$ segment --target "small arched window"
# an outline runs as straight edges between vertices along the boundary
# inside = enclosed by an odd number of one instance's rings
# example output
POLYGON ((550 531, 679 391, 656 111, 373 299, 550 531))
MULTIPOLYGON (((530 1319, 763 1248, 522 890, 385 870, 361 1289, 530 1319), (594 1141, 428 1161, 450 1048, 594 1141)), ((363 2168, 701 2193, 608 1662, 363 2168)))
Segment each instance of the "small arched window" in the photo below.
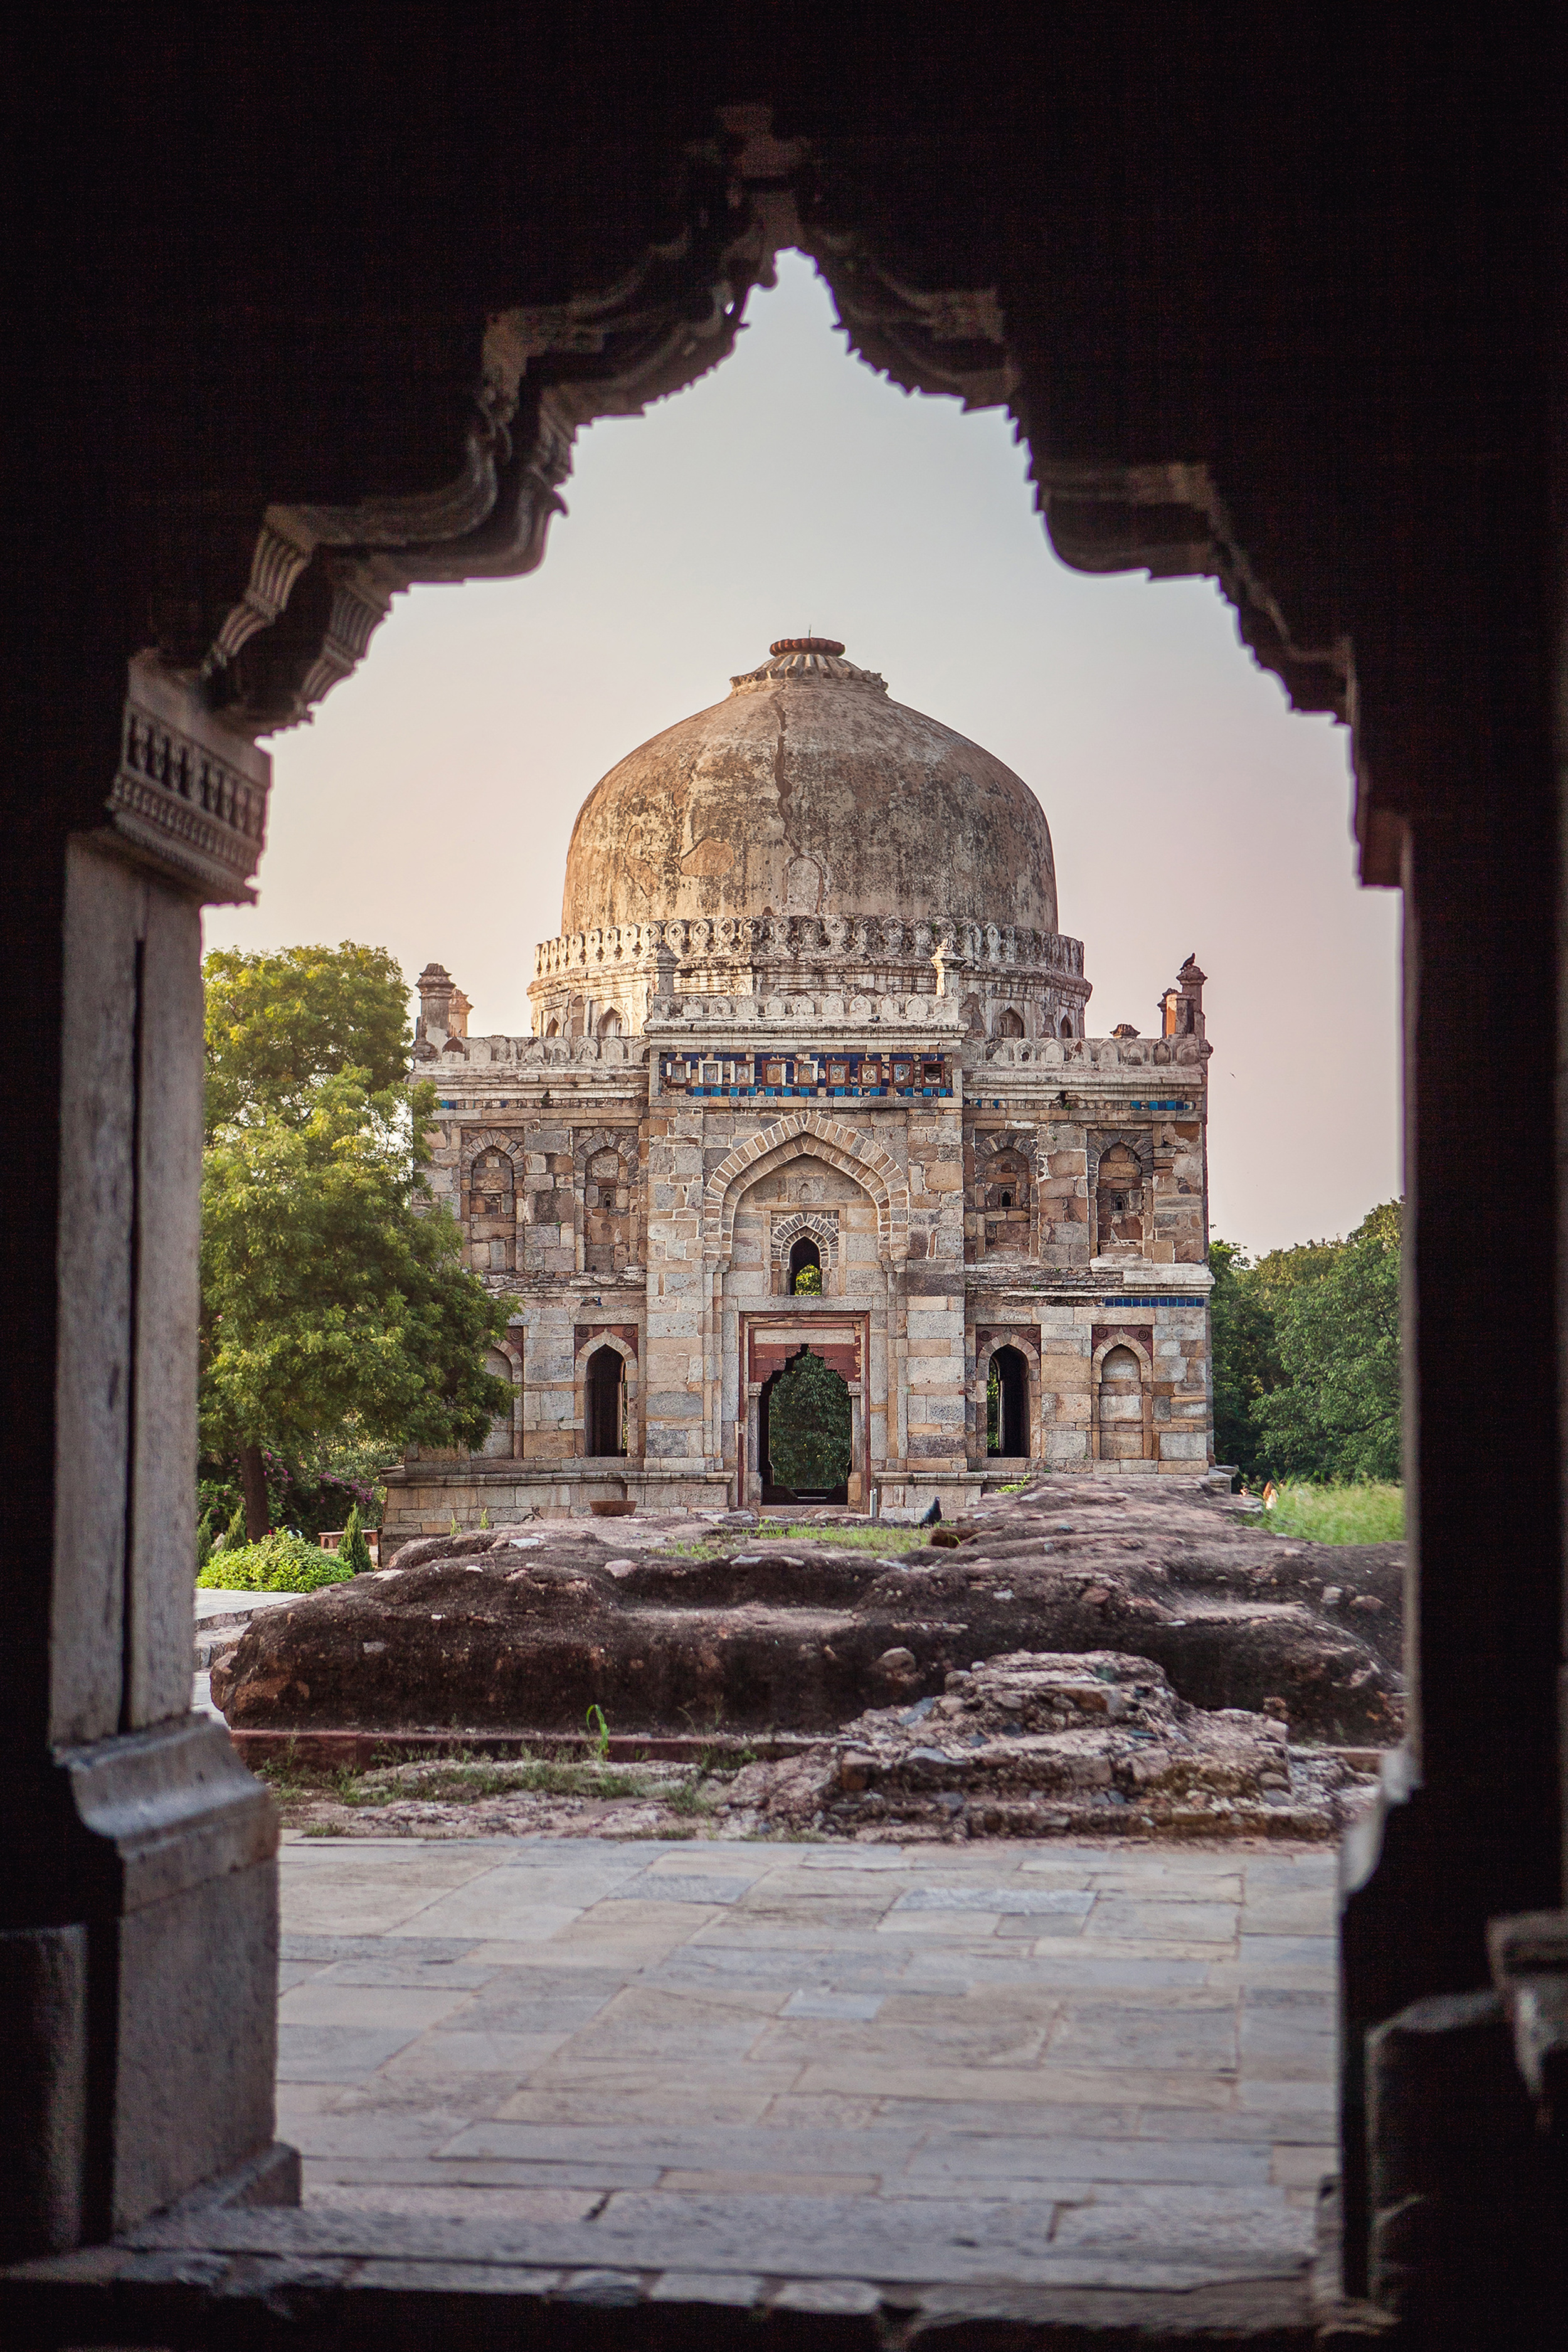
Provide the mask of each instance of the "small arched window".
POLYGON ((986 1250, 1026 1254, 1031 1244, 1030 1225, 1031 1188, 1028 1159, 1022 1150, 1005 1146, 983 1161, 975 1204, 984 1215, 984 1245, 986 1250))
POLYGON ((1072 1020, 1069 1015, 1064 1014, 1061 1017, 1059 1033, 1062 1039, 1070 1039, 1074 1034, 1072 1020))
POLYGON ((622 1019, 618 1011, 612 1006, 606 1010, 601 1017, 598 1025, 599 1037, 616 1036, 622 1034, 622 1019))
POLYGON ((820 1254, 817 1244, 808 1235, 803 1235, 795 1242, 790 1251, 788 1289, 790 1295, 802 1296, 821 1295, 824 1286, 820 1254))
POLYGON ((547 1037, 558 1037, 561 1034, 561 1028, 559 1019, 552 1016, 548 1022, 545 1033, 547 1037))
POLYGON ((1016 1009, 1009 1007, 1001 1013, 996 1024, 996 1035, 1005 1038, 1022 1038, 1025 1034, 1025 1024, 1022 1016, 1016 1009))

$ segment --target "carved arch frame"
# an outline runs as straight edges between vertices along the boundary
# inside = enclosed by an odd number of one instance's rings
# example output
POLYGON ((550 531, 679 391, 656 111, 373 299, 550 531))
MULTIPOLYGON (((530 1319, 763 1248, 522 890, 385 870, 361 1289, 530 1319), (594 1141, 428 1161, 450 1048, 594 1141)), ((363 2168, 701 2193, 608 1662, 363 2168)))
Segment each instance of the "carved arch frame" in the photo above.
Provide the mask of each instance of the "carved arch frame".
POLYGON ((1142 1461, 1155 1461, 1153 1417, 1153 1361, 1147 1346, 1131 1331, 1117 1331, 1110 1334, 1094 1348, 1090 1363, 1090 1414, 1091 1460, 1101 1461, 1101 1385, 1103 1360, 1117 1348, 1127 1348, 1139 1360, 1142 1409, 1142 1461))
POLYGON ((907 1182, 896 1161, 879 1145, 816 1111, 791 1115, 731 1150, 706 1182, 703 1202, 704 1255, 709 1265, 729 1265, 732 1251, 734 1220, 739 1199, 756 1181, 798 1157, 820 1158, 853 1180, 874 1199, 878 1213, 879 1258, 885 1264, 900 1264, 908 1255, 909 1200, 907 1182))
POLYGON ((788 1258, 795 1242, 808 1236, 817 1245, 823 1272, 823 1295, 839 1295, 843 1287, 843 1265, 838 1217, 833 1211, 808 1208, 792 1212, 772 1223, 769 1237, 770 1287, 773 1296, 789 1297, 787 1278, 788 1258))
POLYGON ((1009 1150, 1026 1160, 1029 1191, 1027 1255, 1032 1261, 1039 1258, 1041 1239, 1040 1225, 1043 1186, 1047 1173, 1047 1153, 1037 1132, 1027 1129, 977 1129, 974 1133, 973 1186, 973 1211, 978 1222, 977 1255, 984 1253, 983 1187, 993 1180, 986 1175, 986 1165, 999 1153, 1009 1150))
MULTIPOLYGON (((1240 546, 1227 504, 1206 463, 1056 457, 1037 431, 1031 389, 1009 339, 995 262, 986 257, 921 286, 889 250, 876 180, 831 140, 773 137, 767 105, 717 108, 710 139, 689 143, 667 204, 670 233, 647 244, 610 282, 576 287, 551 303, 495 308, 473 324, 470 368, 454 367, 429 422, 441 445, 434 480, 364 487, 338 503, 280 492, 257 511, 255 533, 207 556, 204 595, 159 594, 160 635, 142 693, 133 664, 127 740, 174 743, 170 771, 127 750, 110 800, 110 823, 190 877, 192 823, 201 834, 196 866, 212 897, 245 899, 264 838, 268 761, 238 745, 298 723, 360 663, 397 594, 418 583, 523 576, 541 563, 578 430, 599 416, 627 416, 695 383, 732 352, 752 287, 770 282, 776 252, 794 246, 810 256, 830 289, 852 352, 904 391, 959 398, 966 408, 1005 406, 1030 446, 1030 471, 1050 543, 1068 565, 1094 575, 1144 568, 1152 577, 1214 575, 1237 612, 1243 642, 1282 679, 1295 708, 1348 717, 1352 667, 1348 641, 1299 642, 1278 596, 1240 546), (168 688, 195 695, 216 724, 169 728, 168 688), (203 816, 194 821, 179 784, 192 758, 202 771, 203 816), (229 791, 217 740, 233 745, 244 791, 229 791)), ((1357 809, 1370 879, 1389 880, 1386 847, 1357 809)))
POLYGON ((605 1126, 573 1134, 573 1186, 575 1265, 578 1274, 586 1273, 585 1199, 588 1161, 604 1150, 616 1150, 626 1173, 626 1185, 628 1194, 628 1271, 646 1265, 646 1237, 642 1190, 639 1181, 639 1146, 636 1130, 618 1126, 605 1126))

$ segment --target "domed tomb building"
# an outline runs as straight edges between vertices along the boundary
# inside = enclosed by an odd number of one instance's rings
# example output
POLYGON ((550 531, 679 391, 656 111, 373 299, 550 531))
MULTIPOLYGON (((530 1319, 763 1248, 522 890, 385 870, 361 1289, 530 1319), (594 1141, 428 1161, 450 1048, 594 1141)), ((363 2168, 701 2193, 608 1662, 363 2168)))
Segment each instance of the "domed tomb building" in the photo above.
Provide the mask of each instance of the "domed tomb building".
POLYGON ((1201 1475, 1213 1457, 1206 1258, 1206 1066, 1202 973, 1191 957, 1160 1002, 1158 1033, 1089 1038, 1082 944, 1060 933, 1050 829, 1034 793, 991 752, 890 697, 831 639, 784 639, 717 704, 666 730, 614 767, 584 802, 568 851, 561 934, 537 949, 531 1036, 469 1036, 468 1000, 439 964, 422 972, 416 1056, 439 1094, 433 1181, 459 1221, 472 1266, 515 1310, 492 1367, 511 1381, 512 1404, 479 1456, 411 1454, 388 1478, 387 1530, 412 1534, 614 1498, 717 1507, 832 1498, 863 1509, 942 1503, 949 1517, 985 1487, 1047 1468, 1201 1475), (827 1484, 807 1488, 781 1444, 783 1390, 805 1350, 835 1375, 827 1484))

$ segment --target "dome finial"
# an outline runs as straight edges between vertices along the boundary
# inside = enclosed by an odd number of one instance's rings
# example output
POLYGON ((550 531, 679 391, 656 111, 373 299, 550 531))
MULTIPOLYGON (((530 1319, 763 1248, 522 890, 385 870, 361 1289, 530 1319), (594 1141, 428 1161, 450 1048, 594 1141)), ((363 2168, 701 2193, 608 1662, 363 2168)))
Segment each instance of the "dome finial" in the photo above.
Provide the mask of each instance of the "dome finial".
POLYGON ((770 655, 774 657, 793 653, 815 653, 837 656, 844 654, 845 646, 842 642, 810 635, 801 636, 782 638, 770 645, 770 655))

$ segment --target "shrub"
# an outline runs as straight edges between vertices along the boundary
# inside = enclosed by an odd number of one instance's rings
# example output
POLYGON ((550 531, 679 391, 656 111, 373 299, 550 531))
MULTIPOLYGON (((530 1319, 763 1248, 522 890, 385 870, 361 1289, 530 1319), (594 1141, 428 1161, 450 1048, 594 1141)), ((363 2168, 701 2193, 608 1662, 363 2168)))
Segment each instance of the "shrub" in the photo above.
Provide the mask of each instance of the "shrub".
POLYGON ((357 1504, 350 1512, 337 1556, 338 1560, 349 1574, 357 1575, 368 1572, 373 1565, 368 1545, 361 1526, 357 1504))
POLYGON ((342 1564, 341 1556, 327 1553, 299 1537, 275 1530, 258 1543, 227 1548, 213 1556, 196 1580, 199 1586, 226 1590, 306 1592, 347 1580, 353 1571, 342 1564))

